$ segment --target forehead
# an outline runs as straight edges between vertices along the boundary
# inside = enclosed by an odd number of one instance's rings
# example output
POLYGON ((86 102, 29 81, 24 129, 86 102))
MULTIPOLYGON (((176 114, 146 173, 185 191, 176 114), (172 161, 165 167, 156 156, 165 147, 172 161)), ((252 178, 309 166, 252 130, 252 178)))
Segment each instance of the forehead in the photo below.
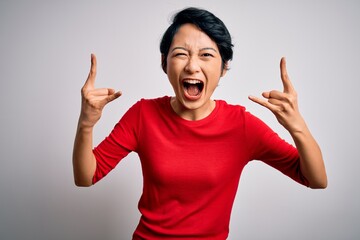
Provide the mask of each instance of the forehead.
POLYGON ((170 48, 179 46, 189 48, 203 48, 210 47, 214 48, 218 51, 217 45, 207 34, 202 31, 196 26, 188 23, 181 26, 177 32, 174 36, 171 46, 172 47, 170 48))

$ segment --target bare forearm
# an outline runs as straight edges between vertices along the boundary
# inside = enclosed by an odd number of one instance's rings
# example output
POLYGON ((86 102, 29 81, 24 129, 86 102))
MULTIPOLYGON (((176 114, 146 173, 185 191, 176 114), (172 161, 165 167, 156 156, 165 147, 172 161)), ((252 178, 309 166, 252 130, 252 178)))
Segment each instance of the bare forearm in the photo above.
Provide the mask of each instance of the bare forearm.
POLYGON ((92 178, 94 174, 96 167, 96 160, 94 155, 92 151, 93 146, 92 142, 93 136, 93 127, 84 127, 79 124, 78 126, 74 144, 73 155, 73 161, 74 181, 77 186, 92 186, 92 178))
POLYGON ((275 90, 269 91, 262 94, 266 100, 258 98, 253 96, 249 96, 249 99, 267 108, 273 112, 280 124, 284 126, 290 133, 297 147, 300 157, 300 169, 302 173, 308 180, 311 188, 325 188, 327 185, 327 177, 321 151, 316 141, 313 137, 299 111, 297 101, 297 94, 293 86, 287 73, 285 57, 280 60, 280 66, 281 78, 284 88, 283 92, 275 90))
POLYGON ((305 125, 302 130, 291 134, 299 153, 300 157, 300 165, 301 171, 308 181, 311 188, 326 188, 327 184, 327 177, 324 163, 321 151, 319 146, 309 130, 305 125))
POLYGON ((96 169, 96 160, 92 151, 93 145, 92 141, 93 137, 93 128, 101 116, 102 111, 105 105, 121 96, 121 91, 115 92, 115 89, 107 88, 103 88, 95 89, 95 83, 97 63, 95 55, 91 53, 91 68, 87 79, 81 90, 82 101, 81 110, 74 144, 73 155, 73 161, 74 179, 77 186, 92 186, 92 179, 96 169))

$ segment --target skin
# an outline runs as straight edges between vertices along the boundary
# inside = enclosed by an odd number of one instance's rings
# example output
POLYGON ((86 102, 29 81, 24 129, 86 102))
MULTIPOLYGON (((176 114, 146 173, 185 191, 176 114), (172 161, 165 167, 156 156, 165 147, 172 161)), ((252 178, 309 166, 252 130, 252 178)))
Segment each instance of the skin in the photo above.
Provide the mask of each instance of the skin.
POLYGON ((262 93, 262 95, 265 99, 257 98, 259 97, 249 96, 249 99, 258 104, 270 110, 275 116, 280 124, 286 129, 287 129, 292 137, 300 155, 300 166, 302 174, 306 177, 309 182, 311 188, 327 188, 327 177, 324 163, 321 151, 316 141, 312 135, 299 111, 297 100, 297 94, 291 82, 287 72, 285 58, 283 57, 280 62, 280 73, 283 86, 283 91, 274 90, 262 93))
POLYGON ((96 159, 92 152, 93 146, 93 129, 95 125, 100 118, 105 105, 121 96, 121 92, 115 92, 115 90, 110 88, 95 88, 95 84, 97 65, 96 55, 91 54, 91 68, 87 79, 81 90, 81 95, 82 99, 81 104, 81 111, 78 123, 73 152, 73 161, 74 181, 77 186, 92 186, 92 178, 95 172, 96 166, 96 159))
MULTIPOLYGON (((181 117, 188 120, 199 120, 209 115, 215 107, 216 102, 210 99, 221 77, 225 75, 227 66, 222 67, 221 57, 216 44, 208 36, 191 24, 185 24, 179 29, 172 42, 168 56, 161 56, 167 58, 166 72, 170 83, 174 89, 175 95, 171 100, 171 105, 175 112, 181 117), (203 81, 204 87, 200 95, 196 97, 188 96, 182 82, 187 79, 203 81)), ((327 184, 327 177, 321 151, 316 141, 312 135, 299 111, 297 101, 297 94, 287 74, 285 58, 282 58, 280 64, 281 79, 284 87, 283 91, 274 90, 262 93, 263 98, 249 96, 250 100, 270 110, 275 116, 281 125, 287 129, 292 137, 299 152, 301 173, 308 179, 311 188, 325 188, 327 184)), ((95 88, 96 71, 97 65, 96 57, 92 53, 90 73, 81 91, 82 101, 81 110, 74 144, 73 159, 74 180, 77 186, 91 186, 93 177, 96 167, 96 160, 92 151, 93 128, 101 116, 102 111, 105 105, 121 96, 121 92, 117 92, 110 88, 95 88)))
POLYGON ((218 85, 220 78, 225 75, 226 69, 222 69, 222 60, 216 43, 207 35, 198 29, 195 25, 189 24, 183 24, 175 35, 171 44, 167 58, 167 63, 166 73, 175 93, 175 97, 172 99, 171 104, 175 112, 181 117, 188 120, 199 120, 209 115, 215 107, 215 101, 210 99, 214 91, 218 85), (183 85, 185 79, 199 80, 205 84, 201 94, 200 98, 192 99, 188 96, 183 85))

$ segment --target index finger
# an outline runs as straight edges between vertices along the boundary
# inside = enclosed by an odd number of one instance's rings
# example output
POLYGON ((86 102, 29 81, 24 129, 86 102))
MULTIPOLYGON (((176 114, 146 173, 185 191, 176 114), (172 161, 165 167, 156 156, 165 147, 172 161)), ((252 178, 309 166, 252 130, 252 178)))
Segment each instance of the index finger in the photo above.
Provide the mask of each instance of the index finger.
POLYGON ((284 91, 285 93, 289 93, 293 91, 293 89, 294 89, 287 72, 286 66, 286 62, 285 57, 282 57, 280 63, 281 80, 282 80, 284 91))
POLYGON ((93 88, 95 84, 96 72, 97 66, 97 62, 95 54, 91 54, 91 65, 88 77, 84 85, 84 87, 91 87, 93 88))

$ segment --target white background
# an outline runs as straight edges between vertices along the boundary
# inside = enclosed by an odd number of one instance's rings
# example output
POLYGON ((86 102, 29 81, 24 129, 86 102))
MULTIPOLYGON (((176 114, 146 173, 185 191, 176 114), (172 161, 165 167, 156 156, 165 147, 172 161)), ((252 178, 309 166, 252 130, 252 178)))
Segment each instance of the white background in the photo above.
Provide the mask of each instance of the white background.
POLYGON ((1 156, 0 179, 0 239, 79 239, 130 239, 139 219, 137 204, 142 189, 142 177, 137 154, 131 154, 119 164, 117 168, 98 184, 90 188, 76 188, 73 182, 71 154, 80 106, 80 90, 87 76, 90 64, 90 53, 95 52, 98 58, 97 87, 112 87, 123 91, 123 96, 108 106, 95 130, 94 143, 100 142, 129 107, 141 98, 149 98, 174 94, 160 66, 159 40, 169 24, 172 14, 188 5, 209 9, 225 22, 233 38, 235 46, 231 69, 221 81, 214 98, 246 106, 248 110, 262 119, 284 138, 291 141, 287 132, 281 128, 269 111, 247 100, 249 94, 260 95, 262 91, 282 88, 279 72, 279 61, 282 55, 287 57, 289 74, 298 93, 300 109, 322 149, 328 173, 329 185, 326 190, 311 190, 297 184, 273 169, 259 162, 252 162, 244 170, 232 214, 229 239, 360 239, 359 158, 360 113, 358 92, 360 88, 360 1, 266 1, 196 1, 192 0, 174 1, 167 0, 149 1, 26 1, 0 0, 0 150, 1 156))

